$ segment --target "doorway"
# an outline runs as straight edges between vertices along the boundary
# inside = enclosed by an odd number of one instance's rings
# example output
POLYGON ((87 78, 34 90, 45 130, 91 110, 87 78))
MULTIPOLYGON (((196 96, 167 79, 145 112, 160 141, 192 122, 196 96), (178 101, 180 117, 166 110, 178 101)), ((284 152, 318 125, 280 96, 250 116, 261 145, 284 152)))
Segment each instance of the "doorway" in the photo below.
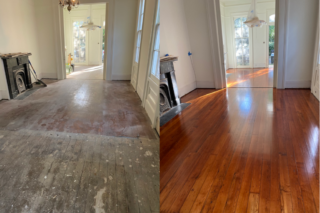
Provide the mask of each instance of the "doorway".
POLYGON ((225 68, 226 83, 226 87, 245 87, 254 88, 258 87, 271 88, 274 86, 274 69, 273 71, 274 57, 275 24, 274 26, 276 4, 275 0, 270 0, 262 3, 258 2, 256 5, 256 9, 260 12, 256 15, 262 20, 264 20, 268 23, 259 27, 250 28, 243 23, 246 21, 251 6, 250 2, 244 0, 232 1, 221 0, 220 2, 222 34, 223 39, 225 68))
POLYGON ((63 12, 65 46, 66 70, 66 78, 70 79, 104 80, 105 65, 104 67, 105 56, 105 49, 106 31, 105 27, 106 23, 106 14, 107 6, 106 2, 101 4, 85 4, 78 7, 76 11, 69 12, 65 10, 63 12))

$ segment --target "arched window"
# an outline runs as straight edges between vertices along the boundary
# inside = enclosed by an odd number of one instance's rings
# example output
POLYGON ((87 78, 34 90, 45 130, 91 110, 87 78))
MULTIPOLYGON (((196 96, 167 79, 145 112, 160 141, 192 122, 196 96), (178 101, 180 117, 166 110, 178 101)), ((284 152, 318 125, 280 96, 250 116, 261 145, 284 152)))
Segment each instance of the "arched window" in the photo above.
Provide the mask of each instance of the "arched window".
POLYGON ((250 62, 249 61, 250 57, 249 38, 249 28, 242 22, 246 22, 246 18, 244 17, 240 17, 242 18, 237 18, 234 20, 235 40, 235 50, 236 62, 237 66, 249 66, 250 62))
POLYGON ((269 16, 269 21, 270 23, 274 23, 275 21, 275 14, 269 16))

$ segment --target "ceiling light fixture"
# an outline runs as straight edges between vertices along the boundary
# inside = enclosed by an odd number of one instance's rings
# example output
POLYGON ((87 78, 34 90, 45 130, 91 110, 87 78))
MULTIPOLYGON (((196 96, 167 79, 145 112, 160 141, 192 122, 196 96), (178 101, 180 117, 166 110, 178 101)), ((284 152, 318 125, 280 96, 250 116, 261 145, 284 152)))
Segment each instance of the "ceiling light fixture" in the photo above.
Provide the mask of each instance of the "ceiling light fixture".
POLYGON ((80 3, 80 0, 59 0, 59 4, 64 8, 68 8, 66 9, 70 12, 73 9, 78 7, 80 3))
POLYGON ((84 28, 88 30, 86 31, 94 30, 98 28, 101 28, 101 26, 95 25, 94 24, 91 19, 91 11, 92 9, 90 4, 90 16, 86 19, 89 20, 80 27, 80 28, 84 28))

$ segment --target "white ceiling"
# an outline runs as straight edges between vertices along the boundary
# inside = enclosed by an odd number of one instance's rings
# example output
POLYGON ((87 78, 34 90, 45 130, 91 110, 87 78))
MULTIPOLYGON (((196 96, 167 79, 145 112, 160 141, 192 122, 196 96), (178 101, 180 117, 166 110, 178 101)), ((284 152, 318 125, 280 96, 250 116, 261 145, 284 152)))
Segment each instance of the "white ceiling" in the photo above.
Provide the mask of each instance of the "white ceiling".
MULTIPOLYGON (((225 6, 231 6, 238 5, 247 4, 251 4, 252 0, 220 0, 221 4, 225 6)), ((275 2, 275 0, 257 0, 257 2, 275 2)))

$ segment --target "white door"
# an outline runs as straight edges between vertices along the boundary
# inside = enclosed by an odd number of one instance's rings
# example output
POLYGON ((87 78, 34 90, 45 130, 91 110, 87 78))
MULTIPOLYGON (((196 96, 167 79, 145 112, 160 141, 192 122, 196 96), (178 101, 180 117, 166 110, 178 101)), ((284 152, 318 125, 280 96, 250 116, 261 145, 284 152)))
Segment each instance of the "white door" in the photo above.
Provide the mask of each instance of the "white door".
POLYGON ((135 40, 134 53, 131 77, 131 83, 136 91, 137 88, 138 74, 139 67, 140 53, 141 40, 142 36, 143 22, 144 12, 145 4, 145 0, 140 0, 139 5, 139 9, 137 21, 136 33, 135 40))
MULTIPOLYGON (((89 65, 101 65, 101 51, 102 47, 101 40, 101 29, 98 28, 98 29, 88 31, 89 41, 89 51, 88 49, 89 55, 89 65)), ((98 23, 101 21, 98 19, 92 19, 93 23, 98 23)))
POLYGON ((157 128, 156 129, 160 135, 159 115, 160 101, 159 93, 160 83, 159 77, 160 79, 160 0, 157 0, 157 10, 153 32, 152 47, 150 56, 148 78, 147 77, 146 87, 143 100, 143 104, 152 123, 153 128, 157 128))
POLYGON ((79 19, 72 19, 72 46, 73 50, 72 52, 74 60, 73 61, 74 64, 78 64, 87 65, 88 63, 88 59, 87 55, 88 51, 88 40, 87 31, 84 29, 79 28, 85 23, 85 20, 79 19))

